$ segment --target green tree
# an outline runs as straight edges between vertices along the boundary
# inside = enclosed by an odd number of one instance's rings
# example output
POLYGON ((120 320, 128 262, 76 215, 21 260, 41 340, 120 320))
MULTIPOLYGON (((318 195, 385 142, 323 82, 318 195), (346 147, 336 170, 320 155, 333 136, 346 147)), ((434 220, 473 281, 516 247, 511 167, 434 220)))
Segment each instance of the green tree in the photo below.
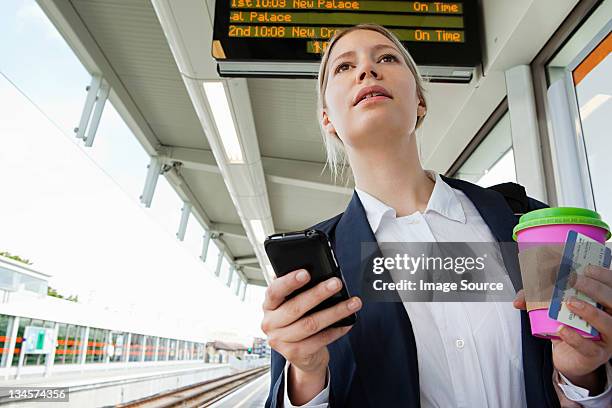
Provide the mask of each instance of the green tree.
POLYGON ((19 262, 28 265, 32 265, 33 263, 29 260, 21 257, 17 255, 12 254, 7 251, 0 251, 0 256, 2 256, 19 262))
POLYGON ((61 294, 55 289, 50 286, 48 286, 48 288, 47 295, 50 296, 59 298, 74 302, 78 302, 78 295, 70 295, 66 297, 61 294))

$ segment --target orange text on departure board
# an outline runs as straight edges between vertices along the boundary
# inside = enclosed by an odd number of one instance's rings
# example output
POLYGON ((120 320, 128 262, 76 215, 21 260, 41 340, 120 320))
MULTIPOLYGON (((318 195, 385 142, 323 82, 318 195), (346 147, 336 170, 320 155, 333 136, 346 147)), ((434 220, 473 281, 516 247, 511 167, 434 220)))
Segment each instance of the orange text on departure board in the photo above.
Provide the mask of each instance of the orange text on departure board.
POLYGON ((352 10, 360 10, 360 5, 358 1, 326 0, 231 0, 231 8, 268 8, 272 9, 277 8, 286 8, 288 4, 295 9, 311 9, 315 8, 322 9, 330 9, 335 10, 339 9, 352 10))
POLYGON ((441 13, 459 13, 459 7, 457 3, 451 4, 439 2, 428 3, 424 2, 414 2, 413 7, 414 11, 421 12, 426 12, 433 11, 441 13))

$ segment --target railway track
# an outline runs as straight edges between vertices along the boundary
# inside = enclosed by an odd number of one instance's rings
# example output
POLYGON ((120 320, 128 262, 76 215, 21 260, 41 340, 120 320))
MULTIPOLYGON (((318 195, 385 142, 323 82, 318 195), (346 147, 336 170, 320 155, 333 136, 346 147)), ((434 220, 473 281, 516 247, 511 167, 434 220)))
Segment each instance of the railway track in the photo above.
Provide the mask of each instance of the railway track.
POLYGON ((207 407, 230 393, 240 386, 258 377, 269 370, 269 366, 259 368, 194 384, 170 391, 157 394, 145 398, 118 405, 119 408, 159 408, 182 407, 207 407))

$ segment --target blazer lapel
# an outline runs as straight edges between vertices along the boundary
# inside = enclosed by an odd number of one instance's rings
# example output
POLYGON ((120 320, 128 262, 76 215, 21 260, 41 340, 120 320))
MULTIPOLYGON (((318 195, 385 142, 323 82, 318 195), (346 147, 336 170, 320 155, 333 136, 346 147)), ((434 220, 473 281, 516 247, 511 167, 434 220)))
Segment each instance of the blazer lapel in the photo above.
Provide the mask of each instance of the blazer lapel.
POLYGON ((442 175, 442 179, 453 188, 462 190, 475 206, 497 241, 501 243, 500 248, 505 265, 514 288, 518 292, 522 287, 522 279, 520 273, 518 258, 516 248, 513 244, 512 233, 513 228, 516 224, 516 217, 502 195, 494 191, 486 189, 471 183, 456 179, 447 178, 442 175))
MULTIPOLYGON (((396 406, 399 402, 406 407, 420 406, 417 353, 415 338, 409 318, 398 296, 385 302, 368 301, 363 289, 371 286, 372 259, 382 255, 368 221, 361 202, 355 192, 347 209, 337 224, 334 243, 336 256, 344 277, 349 294, 362 297, 363 307, 358 313, 357 322, 349 333, 349 340, 356 363, 356 369, 364 387, 370 406, 396 406)), ((392 281, 386 270, 379 278, 388 281, 392 281)))

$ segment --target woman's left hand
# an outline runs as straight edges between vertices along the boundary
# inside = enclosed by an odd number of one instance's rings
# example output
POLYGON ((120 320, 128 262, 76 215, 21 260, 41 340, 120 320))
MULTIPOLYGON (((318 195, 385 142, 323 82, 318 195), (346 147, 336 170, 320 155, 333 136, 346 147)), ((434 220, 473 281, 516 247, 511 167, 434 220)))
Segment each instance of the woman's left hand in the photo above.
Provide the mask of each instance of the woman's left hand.
MULTIPOLYGON (((558 333, 559 339, 552 339, 553 345, 553 363, 556 369, 574 384, 588 389, 593 392, 602 391, 597 389, 601 387, 601 378, 597 377, 597 369, 608 362, 612 356, 612 271, 606 268, 590 265, 586 269, 584 274, 577 277, 574 288, 588 296, 601 305, 604 309, 599 309, 587 303, 574 298, 567 304, 569 310, 577 315, 597 329, 601 337, 601 341, 595 341, 584 338, 571 328, 562 326, 558 333)), ((524 295, 521 290, 513 304, 516 308, 525 309, 524 295)))

